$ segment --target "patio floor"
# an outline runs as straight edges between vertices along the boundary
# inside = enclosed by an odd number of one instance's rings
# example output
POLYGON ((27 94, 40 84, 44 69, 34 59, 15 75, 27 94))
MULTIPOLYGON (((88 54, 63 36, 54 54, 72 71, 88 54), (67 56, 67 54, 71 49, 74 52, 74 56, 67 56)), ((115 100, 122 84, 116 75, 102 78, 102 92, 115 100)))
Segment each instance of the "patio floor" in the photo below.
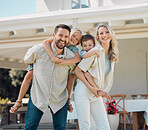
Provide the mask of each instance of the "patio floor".
MULTIPOLYGON (((24 125, 26 124, 9 124, 11 125, 2 126, 4 127, 0 126, 0 130, 23 130, 24 129, 24 125)), ((38 130, 53 130, 52 125, 53 124, 40 124, 38 128, 38 130)), ((69 124, 68 126, 67 124, 67 129, 65 130, 77 130, 76 125, 77 124, 69 124)), ((131 128, 127 128, 127 130, 133 130, 131 128)), ((122 128, 118 129, 120 128, 117 129, 120 130, 125 130, 122 128)), ((141 128, 139 129, 137 130, 144 130, 141 128)), ((148 127, 145 129, 148 130, 148 127)))

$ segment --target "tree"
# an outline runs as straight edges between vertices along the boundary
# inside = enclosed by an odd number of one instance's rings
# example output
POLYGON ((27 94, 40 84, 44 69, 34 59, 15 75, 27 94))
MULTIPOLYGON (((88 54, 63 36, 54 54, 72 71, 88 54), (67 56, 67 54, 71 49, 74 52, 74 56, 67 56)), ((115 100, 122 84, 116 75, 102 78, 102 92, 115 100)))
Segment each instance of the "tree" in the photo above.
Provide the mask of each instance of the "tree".
POLYGON ((8 98, 12 101, 15 101, 17 98, 20 88, 21 84, 26 73, 26 71, 11 69, 6 69, 0 68, 0 97, 5 98, 9 97, 8 98))

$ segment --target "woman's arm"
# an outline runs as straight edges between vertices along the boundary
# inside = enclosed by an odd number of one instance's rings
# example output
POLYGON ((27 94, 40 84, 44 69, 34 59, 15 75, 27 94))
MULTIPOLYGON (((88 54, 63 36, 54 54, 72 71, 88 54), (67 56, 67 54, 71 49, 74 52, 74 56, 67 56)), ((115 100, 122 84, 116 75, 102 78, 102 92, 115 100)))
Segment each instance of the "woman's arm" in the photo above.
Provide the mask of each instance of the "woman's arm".
POLYGON ((61 62, 59 58, 54 55, 50 46, 50 45, 53 41, 53 38, 48 39, 43 41, 43 46, 46 51, 50 56, 53 62, 56 63, 60 63, 61 62))
POLYGON ((96 97, 98 97, 98 93, 99 89, 90 85, 88 81, 86 79, 83 72, 82 71, 79 67, 78 65, 74 71, 76 75, 88 88, 96 97))
POLYGON ((60 59, 61 63, 59 64, 65 64, 76 63, 80 62, 81 59, 79 53, 78 52, 74 52, 75 55, 76 56, 70 59, 60 59))
POLYGON ((100 51, 97 49, 91 49, 91 50, 87 52, 82 55, 82 59, 83 57, 84 59, 92 56, 96 54, 98 58, 100 55, 100 51))

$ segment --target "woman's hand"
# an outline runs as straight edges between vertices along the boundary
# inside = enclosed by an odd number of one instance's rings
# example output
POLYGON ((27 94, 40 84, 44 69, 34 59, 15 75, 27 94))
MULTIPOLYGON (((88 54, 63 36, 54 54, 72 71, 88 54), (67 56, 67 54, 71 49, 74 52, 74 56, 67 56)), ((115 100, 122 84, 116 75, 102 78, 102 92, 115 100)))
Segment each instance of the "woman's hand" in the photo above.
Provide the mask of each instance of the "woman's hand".
POLYGON ((110 95, 106 92, 102 90, 100 90, 96 93, 98 93, 98 95, 106 98, 110 100, 111 102, 111 98, 110 95))

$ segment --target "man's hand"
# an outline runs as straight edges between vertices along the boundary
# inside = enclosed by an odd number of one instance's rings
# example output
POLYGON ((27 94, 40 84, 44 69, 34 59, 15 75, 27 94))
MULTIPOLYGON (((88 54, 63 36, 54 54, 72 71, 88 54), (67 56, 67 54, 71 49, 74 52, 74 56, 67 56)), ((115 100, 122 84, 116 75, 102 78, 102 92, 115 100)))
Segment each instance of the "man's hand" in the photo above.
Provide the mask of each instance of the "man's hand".
POLYGON ((71 99, 69 97, 68 102, 68 110, 71 114, 73 112, 73 108, 71 103, 71 99))

